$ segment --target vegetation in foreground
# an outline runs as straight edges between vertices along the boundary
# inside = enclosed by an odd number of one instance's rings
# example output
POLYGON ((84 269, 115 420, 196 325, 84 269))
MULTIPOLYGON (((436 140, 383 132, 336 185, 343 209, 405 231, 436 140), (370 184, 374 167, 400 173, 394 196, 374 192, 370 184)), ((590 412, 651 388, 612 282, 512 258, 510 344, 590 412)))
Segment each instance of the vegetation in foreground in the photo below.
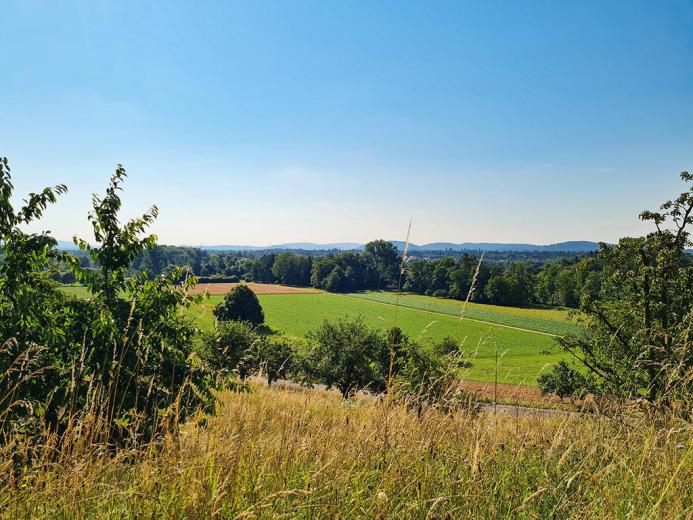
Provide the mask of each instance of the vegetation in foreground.
MULTIPOLYGON (((448 415, 430 407, 420 414, 403 404, 366 397, 344 402, 338 394, 315 390, 281 389, 253 384, 251 393, 223 393, 217 415, 184 425, 177 438, 168 438, 157 448, 122 450, 113 456, 83 448, 77 454, 65 450, 56 459, 39 459, 26 468, 19 487, 5 486, 0 492, 0 510, 5 518, 248 518, 659 518, 690 518, 693 513, 693 438, 690 426, 659 427, 645 419, 630 422, 569 416, 547 418, 479 415, 463 410, 448 415)), ((2 453, 4 462, 12 454, 2 453)))

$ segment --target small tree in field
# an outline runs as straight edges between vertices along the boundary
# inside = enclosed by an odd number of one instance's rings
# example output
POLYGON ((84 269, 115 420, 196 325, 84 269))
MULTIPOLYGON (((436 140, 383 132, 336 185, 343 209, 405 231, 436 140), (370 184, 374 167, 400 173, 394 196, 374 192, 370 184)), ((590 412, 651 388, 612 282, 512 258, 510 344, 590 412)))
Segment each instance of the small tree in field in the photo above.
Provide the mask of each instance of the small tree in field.
POLYGON ((304 361, 309 381, 323 383, 329 388, 337 388, 345 399, 362 389, 368 388, 373 391, 383 390, 385 382, 381 370, 379 355, 388 349, 387 340, 379 331, 370 328, 359 317, 339 319, 333 322, 325 321, 311 337, 315 344, 304 361))
POLYGON ((267 338, 263 341, 259 342, 252 356, 253 366, 260 372, 265 373, 269 385, 278 380, 287 378, 293 371, 296 364, 296 351, 289 340, 282 338, 277 339, 267 338))
POLYGON ((565 361, 560 361, 551 371, 539 376, 538 381, 541 389, 542 395, 553 394, 560 398, 571 397, 584 398, 590 391, 593 385, 589 379, 566 363, 565 361))
POLYGON ((257 297, 253 291, 245 284, 240 284, 230 291, 225 297, 224 301, 218 304, 213 311, 216 318, 220 321, 244 321, 258 326, 264 322, 264 313, 257 297))
POLYGON ((222 383, 235 373, 239 375, 241 379, 245 379, 253 369, 253 354, 259 347, 263 339, 248 322, 230 320, 218 322, 214 332, 207 334, 203 337, 204 348, 203 354, 208 364, 217 376, 218 382, 222 383))
POLYGON ((207 375, 191 363, 194 330, 181 314, 181 309, 199 300, 188 293, 197 280, 179 267, 169 273, 151 279, 145 272, 128 278, 127 272, 135 258, 156 245, 156 236, 144 234, 158 214, 156 206, 139 218, 124 222, 120 221, 122 185, 126 177, 125 169, 119 164, 103 196, 93 195, 93 211, 88 215, 95 235, 92 243, 74 237, 74 241, 98 268, 94 269, 83 268, 75 258, 70 259, 70 265, 77 279, 85 285, 92 296, 91 301, 74 302, 73 340, 81 356, 72 362, 71 405, 76 409, 95 410, 108 426, 119 426, 113 430, 102 432, 114 441, 129 436, 128 428, 147 437, 154 435, 165 417, 176 421, 209 402, 206 392, 207 375))

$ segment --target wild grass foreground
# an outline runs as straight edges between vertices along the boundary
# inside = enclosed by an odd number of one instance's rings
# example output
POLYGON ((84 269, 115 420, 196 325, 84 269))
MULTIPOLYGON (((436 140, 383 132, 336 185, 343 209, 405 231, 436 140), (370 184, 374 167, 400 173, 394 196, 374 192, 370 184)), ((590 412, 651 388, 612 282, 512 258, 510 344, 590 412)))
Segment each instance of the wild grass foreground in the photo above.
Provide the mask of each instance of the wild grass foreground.
MULTIPOLYGON (((2 518, 266 518, 509 518, 690 518, 693 513, 693 445, 690 425, 659 428, 647 420, 626 422, 569 415, 544 418, 471 413, 465 409, 449 414, 427 408, 421 415, 401 404, 368 397, 344 402, 337 394, 318 390, 270 388, 254 383, 249 393, 223 392, 216 416, 184 424, 179 435, 145 447, 120 450, 114 456, 89 445, 46 455, 4 482, 0 495, 2 518)), ((1 455, 4 475, 18 454, 5 450, 1 455)))

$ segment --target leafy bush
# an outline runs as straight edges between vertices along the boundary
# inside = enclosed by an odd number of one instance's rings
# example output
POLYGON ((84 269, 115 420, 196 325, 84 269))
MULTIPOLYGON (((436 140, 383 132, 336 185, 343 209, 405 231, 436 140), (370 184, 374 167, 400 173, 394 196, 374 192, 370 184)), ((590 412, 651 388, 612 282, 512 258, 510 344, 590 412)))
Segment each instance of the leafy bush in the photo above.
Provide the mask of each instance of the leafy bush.
POLYGON ((240 284, 232 289, 225 297, 214 309, 214 314, 218 321, 242 321, 250 323, 254 325, 258 325, 264 323, 264 313, 257 297, 253 291, 245 284, 240 284))
POLYGON ((167 274, 150 279, 145 271, 127 279, 126 273, 134 259, 144 251, 155 246, 156 236, 141 236, 158 215, 156 206, 138 219, 131 220, 121 225, 118 218, 122 203, 118 193, 126 176, 125 170, 119 164, 103 197, 93 196, 93 212, 88 216, 93 228, 95 245, 75 238, 75 242, 97 268, 85 268, 75 259, 71 259, 70 264, 78 280, 85 285, 91 294, 75 328, 77 333, 73 340, 80 360, 75 359, 71 384, 73 404, 92 413, 106 424, 105 434, 116 440, 131 433, 109 429, 111 424, 125 424, 137 435, 152 436, 161 425, 162 410, 169 410, 173 414, 168 417, 173 425, 199 407, 209 403, 208 374, 192 360, 194 328, 182 318, 180 309, 200 299, 187 294, 197 280, 180 267, 174 268, 167 274))
POLYGON ((268 337, 257 343, 256 347, 252 352, 252 356, 253 366, 261 373, 265 374, 269 385, 280 379, 285 379, 292 375, 298 365, 297 355, 298 354, 293 342, 286 338, 276 338, 268 337))
POLYGON ((29 433, 42 430, 34 418, 42 418, 44 428, 61 433, 67 426, 82 421, 93 426, 88 441, 113 443, 151 438, 167 425, 173 425, 193 411, 210 402, 208 373, 192 357, 193 328, 181 318, 180 309, 196 299, 187 295, 195 280, 179 268, 152 280, 143 272, 128 280, 126 272, 134 258, 155 244, 155 236, 140 237, 156 216, 156 207, 142 217, 121 225, 118 219, 121 201, 118 195, 126 171, 119 165, 103 198, 93 196, 94 210, 89 216, 94 232, 94 245, 74 239, 94 267, 86 268, 80 260, 55 250, 55 240, 45 234, 27 235, 19 227, 42 215, 42 210, 66 189, 61 186, 30 195, 25 206, 15 213, 11 203, 12 189, 6 158, 0 161, 0 238, 4 247, 4 261, 0 267, 0 309, 3 347, 0 351, 0 416, 3 433, 10 427, 29 433), (67 264, 80 282, 86 285, 92 297, 87 300, 78 300, 61 294, 50 279, 50 260, 67 264))
POLYGON ((570 366, 565 361, 561 361, 549 371, 539 376, 538 381, 541 389, 542 395, 552 394, 562 398, 568 397, 583 398, 589 393, 593 385, 588 378, 570 366))
POLYGON ((203 357, 217 376, 219 383, 228 382, 236 373, 244 380, 253 370, 253 362, 252 353, 258 346, 262 339, 250 323, 239 321, 219 321, 214 331, 203 336, 203 357))
POLYGON ((434 343, 432 347, 433 353, 439 357, 446 356, 444 355, 459 354, 460 346, 456 340, 449 336, 447 336, 439 341, 434 343))
POLYGON ((434 406, 448 411, 464 403, 470 404, 470 396, 463 391, 457 372, 461 357, 454 353, 440 355, 432 349, 421 348, 418 344, 412 343, 409 348, 406 362, 397 377, 395 387, 396 393, 404 398, 406 402, 415 406, 420 414, 425 406, 434 406))
MULTIPOLYGON (((576 355, 599 382, 599 388, 603 393, 628 399, 643 399, 663 410, 678 402, 690 400, 693 376, 693 358, 690 347, 693 283, 693 267, 685 248, 692 246, 689 228, 693 223, 693 186, 675 199, 662 204, 659 212, 643 211, 639 218, 653 224, 654 230, 644 237, 622 238, 616 246, 601 244, 598 257, 604 269, 600 294, 595 297, 587 294, 582 298, 579 309, 586 321, 586 332, 582 335, 557 339, 564 349, 576 355)), ((681 178, 684 183, 693 183, 693 175, 683 171, 681 178)))
POLYGON ((14 191, 7 158, 0 157, 0 240, 3 256, 0 268, 0 387, 0 433, 11 427, 25 430, 35 423, 33 411, 41 402, 46 402, 49 415, 55 415, 57 408, 47 398, 52 390, 59 386, 63 377, 60 364, 54 362, 57 355, 64 351, 62 341, 60 296, 50 276, 50 262, 61 256, 55 249, 56 241, 46 233, 29 234, 24 231, 24 226, 40 218, 48 205, 56 202, 58 196, 68 189, 61 185, 30 194, 22 207, 17 210, 11 205, 14 191))

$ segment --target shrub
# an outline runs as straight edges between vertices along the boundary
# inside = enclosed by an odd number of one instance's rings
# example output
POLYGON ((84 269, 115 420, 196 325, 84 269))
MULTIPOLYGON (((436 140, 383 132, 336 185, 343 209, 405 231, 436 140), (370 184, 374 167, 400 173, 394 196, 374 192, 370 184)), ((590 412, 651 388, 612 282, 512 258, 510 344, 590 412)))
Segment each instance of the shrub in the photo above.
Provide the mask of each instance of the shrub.
POLYGON ((440 359, 447 357, 450 362, 454 360, 457 364, 458 367, 463 367, 468 368, 472 366, 472 364, 461 350, 461 346, 453 337, 447 336, 440 341, 432 343, 431 352, 440 359))
POLYGON ((125 276, 134 258, 155 245, 155 236, 141 236, 158 214, 155 207, 140 218, 121 224, 118 219, 121 206, 120 192, 126 173, 120 164, 112 177, 104 197, 93 196, 93 212, 88 216, 94 231, 93 243, 75 239, 92 269, 86 268, 83 261, 55 250, 56 241, 45 234, 26 235, 19 227, 41 216, 42 211, 66 189, 62 186, 30 195, 24 207, 15 212, 11 204, 12 187, 6 160, 0 160, 0 238, 4 247, 4 260, 0 269, 0 325, 4 343, 0 353, 0 415, 2 432, 11 421, 14 430, 18 426, 26 433, 37 425, 35 418, 41 418, 46 428, 60 436, 70 424, 92 425, 89 432, 84 431, 85 442, 105 442, 114 444, 151 439, 167 425, 174 425, 200 407, 209 404, 208 375, 191 356, 194 330, 181 316, 180 309, 197 299, 187 294, 196 280, 178 269, 152 280, 143 272, 129 279, 125 276), (50 261, 68 265, 78 280, 86 286, 92 297, 87 300, 78 300, 61 294, 50 279, 50 261), (34 415, 30 422, 26 412, 34 415))
POLYGON ((379 356, 379 369, 383 380, 388 381, 392 378, 395 378, 401 371, 407 362, 411 349, 415 346, 399 327, 392 327, 387 332, 387 341, 383 343, 383 349, 379 356))
POLYGON ((252 354, 252 366, 260 372, 265 374, 269 385, 279 379, 286 379, 294 372, 297 365, 297 352, 292 341, 286 338, 276 338, 268 337, 257 343, 257 345, 252 354))
MULTIPOLYGON (((585 294, 580 303, 579 310, 585 321, 585 335, 558 337, 559 344, 567 351, 574 354, 598 381, 600 393, 628 399, 644 398, 661 410, 669 409, 679 401, 687 401, 693 388, 693 356, 690 349, 691 305, 693 290, 693 266, 685 249, 693 245, 689 229, 693 224, 693 185, 674 199, 662 204, 659 212, 643 211, 639 219, 653 224, 653 230, 645 236, 621 238, 617 245, 600 244, 598 259, 603 265, 601 291, 593 298, 585 294)), ((693 184, 693 174, 681 172, 682 182, 693 184)))
POLYGON ((565 361, 560 361, 552 370, 539 376, 538 381, 543 395, 553 394, 561 398, 569 397, 584 398, 589 392, 592 385, 587 377, 568 365, 565 361))
POLYGON ((106 425, 102 433, 108 440, 119 441, 136 435, 146 439, 156 434, 167 420, 173 425, 211 401, 208 391, 209 375, 192 359, 194 328, 182 317, 181 309, 200 299, 189 295, 189 289, 197 282, 183 268, 173 268, 168 274, 150 278, 145 271, 131 278, 125 277, 134 259, 157 244, 155 235, 141 236, 157 216, 156 206, 141 217, 121 224, 118 218, 122 202, 119 196, 126 173, 119 164, 103 197, 93 196, 93 211, 89 216, 95 237, 91 243, 75 238, 75 242, 90 259, 95 269, 84 268, 75 257, 68 260, 78 280, 86 286, 93 298, 78 304, 82 311, 72 314, 71 334, 64 339, 68 351, 72 351, 69 401, 72 409, 92 414, 106 425))
POLYGON ((244 380, 253 370, 252 354, 262 339, 250 323, 238 321, 221 321, 217 323, 215 331, 204 335, 202 355, 208 365, 215 373, 220 384, 225 383, 237 373, 244 380))
POLYGON ((441 357, 446 355, 455 354, 459 353, 460 346, 451 336, 447 336, 439 341, 433 344, 432 350, 437 356, 441 357))
POLYGON ((257 297, 253 291, 245 284, 240 284, 227 293, 223 301, 216 306, 213 312, 218 321, 242 321, 250 323, 254 325, 258 325, 264 323, 264 313, 257 297))
POLYGON ((425 406, 435 406, 446 411, 453 409, 463 403, 471 401, 470 396, 463 391, 457 373, 459 362, 459 357, 453 354, 440 356, 429 349, 425 349, 416 344, 410 344, 407 360, 396 380, 396 390, 399 395, 404 397, 407 402, 414 405, 420 414, 425 406))
POLYGON ((58 196, 66 191, 66 187, 61 185, 54 188, 46 188, 39 193, 30 195, 21 208, 15 209, 12 203, 14 192, 7 158, 0 157, 0 243, 2 247, 2 260, 0 270, 0 435, 10 426, 15 427, 22 423, 22 429, 26 430, 30 423, 35 424, 36 417, 32 412, 36 405, 46 403, 49 412, 56 412, 58 404, 47 400, 49 393, 57 387, 64 392, 63 363, 56 363, 55 357, 68 349, 63 348, 61 298, 50 276, 50 261, 59 257, 54 239, 45 233, 29 234, 23 229, 26 224, 39 219, 48 205, 56 202, 58 196))

